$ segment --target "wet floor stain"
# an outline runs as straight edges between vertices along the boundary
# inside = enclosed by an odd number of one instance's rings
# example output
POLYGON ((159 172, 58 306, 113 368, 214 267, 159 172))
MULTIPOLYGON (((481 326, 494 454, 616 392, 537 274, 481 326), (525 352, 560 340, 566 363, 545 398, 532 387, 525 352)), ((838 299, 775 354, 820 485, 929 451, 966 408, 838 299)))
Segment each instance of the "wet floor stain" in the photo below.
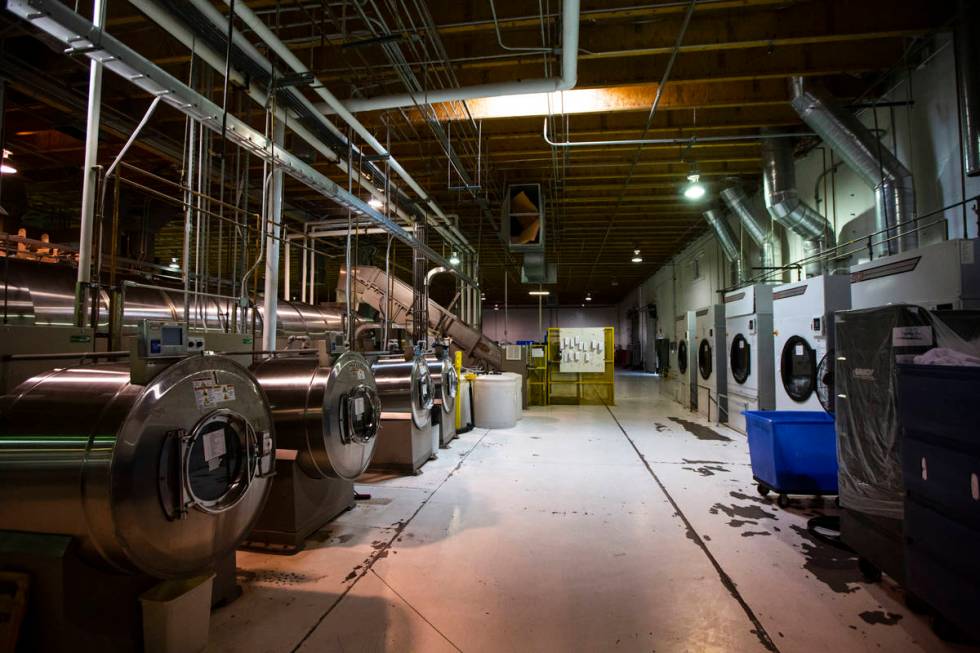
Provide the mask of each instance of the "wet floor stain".
POLYGON ((858 569, 856 557, 852 554, 822 541, 813 535, 804 527, 792 524, 791 528, 802 538, 801 548, 806 561, 802 567, 811 573, 813 577, 827 585, 831 590, 837 593, 851 593, 860 589, 857 585, 862 579, 858 569))
POLYGON ((745 506, 734 504, 727 506, 720 503, 716 503, 708 510, 712 514, 717 514, 722 513, 733 519, 739 518, 746 520, 777 519, 776 514, 767 511, 758 506, 745 506))
POLYGON ((724 436, 710 428, 695 422, 676 417, 670 417, 669 419, 679 424, 689 433, 703 441, 712 441, 731 442, 731 438, 724 436))
POLYGON ((695 464, 699 465, 701 464, 718 465, 729 464, 725 461, 709 460, 697 460, 682 458, 682 461, 687 464, 695 464))
POLYGON ((314 532, 308 539, 321 543, 336 544, 344 544, 352 540, 356 536, 352 533, 348 533, 335 536, 330 530, 314 532))
POLYGON ((682 469, 695 472, 704 477, 714 476, 716 472, 727 472, 731 471, 721 466, 713 465, 704 465, 699 467, 682 467, 682 469))
POLYGON ((730 491, 729 494, 732 498, 739 500, 745 500, 768 505, 770 502, 760 496, 751 495, 736 491, 730 491))
POLYGON ((657 432, 663 432, 669 430, 669 427, 666 425, 655 421, 654 425, 657 432))
POLYGON ((887 625, 889 626, 897 624, 904 616, 900 614, 878 610, 876 611, 866 611, 859 614, 859 617, 867 623, 873 625, 887 625))
POLYGON ((742 537, 767 536, 769 536, 772 534, 768 531, 743 531, 741 534, 742 537))
POLYGON ((325 577, 321 575, 316 576, 307 574, 269 569, 253 569, 251 570, 239 570, 237 574, 237 579, 244 584, 260 583, 274 585, 296 585, 313 583, 325 577))

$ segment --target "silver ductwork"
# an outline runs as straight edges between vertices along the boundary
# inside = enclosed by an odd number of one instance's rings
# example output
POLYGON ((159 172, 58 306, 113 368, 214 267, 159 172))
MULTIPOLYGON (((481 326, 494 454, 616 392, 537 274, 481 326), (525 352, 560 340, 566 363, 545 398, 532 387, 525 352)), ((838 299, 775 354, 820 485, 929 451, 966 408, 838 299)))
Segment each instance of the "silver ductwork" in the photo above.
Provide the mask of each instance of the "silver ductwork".
POLYGON ((774 273, 774 269, 781 264, 781 253, 773 236, 766 226, 767 219, 749 199, 741 188, 737 186, 731 186, 721 191, 721 197, 729 208, 739 219, 745 230, 761 250, 761 263, 765 280, 781 280, 783 275, 774 273))
MULTIPOLYGON (((773 219, 785 227, 801 236, 804 240, 803 248, 805 259, 820 254, 821 249, 832 247, 835 243, 834 229, 824 217, 801 200, 796 187, 795 167, 792 143, 784 139, 763 139, 762 147, 764 194, 766 207, 773 219)), ((806 273, 808 277, 820 274, 822 266, 819 260, 806 264, 806 273)))
POLYGON ((736 237, 726 217, 718 209, 709 209, 703 213, 703 217, 712 228, 716 235, 723 254, 734 266, 733 277, 736 283, 741 284, 744 279, 741 259, 736 237))
POLYGON ((812 86, 800 76, 792 79, 792 105, 803 121, 819 135, 875 192, 876 204, 876 222, 875 231, 892 240, 875 245, 876 255, 887 255, 915 248, 918 244, 918 234, 914 231, 915 199, 911 173, 854 115, 841 107, 823 91, 812 86))
POLYGON ((958 4, 958 14, 955 25, 955 42, 956 74, 959 103, 959 119, 963 146, 962 157, 965 174, 971 177, 980 176, 980 64, 980 44, 977 40, 975 33, 980 17, 980 5, 974 0, 960 0, 958 4))

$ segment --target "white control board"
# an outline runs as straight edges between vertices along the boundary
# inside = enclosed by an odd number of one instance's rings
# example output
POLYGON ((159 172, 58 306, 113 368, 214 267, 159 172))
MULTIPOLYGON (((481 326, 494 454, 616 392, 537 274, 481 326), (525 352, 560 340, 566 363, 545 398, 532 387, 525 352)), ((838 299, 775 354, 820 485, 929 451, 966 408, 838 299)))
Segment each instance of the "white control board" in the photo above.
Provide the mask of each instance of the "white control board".
POLYGON ((604 328, 559 328, 560 373, 601 373, 605 371, 605 337, 604 328))

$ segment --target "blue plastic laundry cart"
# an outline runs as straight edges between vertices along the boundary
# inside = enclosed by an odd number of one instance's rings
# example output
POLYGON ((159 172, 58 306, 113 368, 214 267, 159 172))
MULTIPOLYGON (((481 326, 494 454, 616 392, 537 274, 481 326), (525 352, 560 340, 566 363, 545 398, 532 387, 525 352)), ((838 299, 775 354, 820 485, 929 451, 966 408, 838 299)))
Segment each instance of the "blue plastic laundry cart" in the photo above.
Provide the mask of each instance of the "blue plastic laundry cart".
POLYGON ((782 507, 788 504, 788 495, 836 495, 838 491, 838 467, 836 451, 836 437, 833 417, 823 412, 813 411, 742 411, 746 418, 752 472, 760 494, 765 495, 772 491, 778 493, 777 503, 782 507))

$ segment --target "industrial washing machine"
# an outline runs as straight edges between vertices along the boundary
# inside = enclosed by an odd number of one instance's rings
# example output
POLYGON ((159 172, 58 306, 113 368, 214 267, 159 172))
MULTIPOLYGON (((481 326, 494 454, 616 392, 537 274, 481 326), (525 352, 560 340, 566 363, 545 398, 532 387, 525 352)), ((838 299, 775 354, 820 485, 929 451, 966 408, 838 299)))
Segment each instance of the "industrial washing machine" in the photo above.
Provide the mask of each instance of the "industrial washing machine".
POLYGON ((727 380, 727 420, 729 425, 742 433, 746 433, 746 422, 743 410, 772 410, 775 406, 773 371, 773 293, 771 284, 755 284, 726 293, 724 297, 726 332, 726 349, 728 353, 727 380))
POLYGON ((434 387, 428 364, 423 357, 418 356, 406 362, 403 357, 380 358, 371 366, 382 404, 381 423, 371 468, 416 473, 434 454, 431 431, 431 411, 434 401, 434 387))
POLYGON ((331 362, 322 352, 300 351, 254 364, 253 372, 270 401, 277 436, 276 477, 266 506, 248 538, 248 547, 284 548, 288 553, 301 549, 307 537, 354 504, 354 480, 366 470, 372 459, 380 426, 381 404, 371 368, 360 354, 347 351, 331 362))
POLYGON ((725 336, 725 309, 723 304, 715 304, 695 311, 695 331, 692 346, 696 348, 694 352, 696 367, 693 371, 696 377, 696 407, 699 414, 710 420, 725 421, 727 417, 727 360, 725 336))
MULTIPOLYGON (((826 355, 834 350, 834 312, 851 309, 850 280, 849 275, 832 275, 824 274, 801 281, 780 285, 772 290, 773 327, 775 346, 775 410, 824 411, 817 394, 817 370, 826 355)), ((829 369, 833 370, 833 361, 828 361, 829 369)))
POLYGON ((434 388, 433 405, 431 411, 432 429, 438 428, 439 438, 439 446, 444 448, 448 446, 451 441, 457 437, 455 413, 456 409, 455 405, 459 384, 459 379, 456 369, 447 356, 439 357, 433 355, 426 358, 434 388))
POLYGON ((692 377, 694 373, 694 351, 691 346, 694 336, 694 311, 690 311, 677 317, 675 321, 675 340, 672 344, 670 362, 672 379, 670 383, 672 398, 686 408, 693 408, 696 404, 696 392, 692 377))
POLYGON ((272 415, 260 386, 247 369, 224 357, 197 354, 145 362, 132 357, 130 363, 89 364, 50 370, 26 381, 0 400, 0 531, 5 570, 26 572, 32 577, 27 616, 20 639, 31 651, 138 651, 142 638, 139 596, 163 579, 184 579, 217 572, 212 601, 234 589, 234 550, 252 528, 267 499, 276 466, 272 415))
POLYGON ((851 306, 856 309, 904 303, 919 305, 932 310, 980 309, 980 239, 964 239, 944 241, 850 267, 851 291, 851 306))

